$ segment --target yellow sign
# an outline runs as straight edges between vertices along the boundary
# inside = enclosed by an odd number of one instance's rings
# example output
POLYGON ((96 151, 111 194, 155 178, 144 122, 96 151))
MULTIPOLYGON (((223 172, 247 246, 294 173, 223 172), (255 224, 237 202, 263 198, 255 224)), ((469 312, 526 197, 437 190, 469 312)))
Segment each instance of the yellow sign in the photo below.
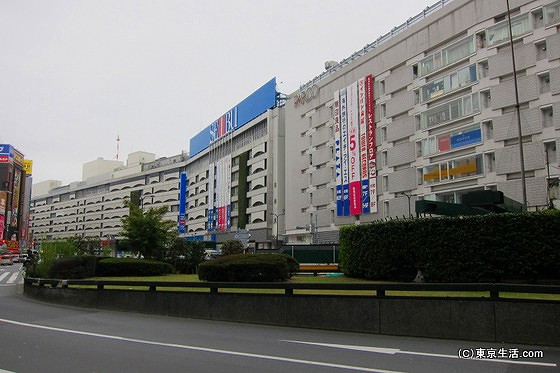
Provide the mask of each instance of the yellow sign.
POLYGON ((31 160, 24 160, 23 165, 23 170, 24 170, 26 175, 31 175, 32 173, 32 169, 33 161, 31 160))

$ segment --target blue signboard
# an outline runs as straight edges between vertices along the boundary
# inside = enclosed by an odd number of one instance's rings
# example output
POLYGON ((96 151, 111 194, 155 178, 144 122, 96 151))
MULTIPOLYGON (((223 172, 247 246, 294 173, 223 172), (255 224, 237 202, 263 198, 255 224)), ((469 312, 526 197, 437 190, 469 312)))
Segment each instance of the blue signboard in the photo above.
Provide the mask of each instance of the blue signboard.
POLYGON ((474 130, 462 133, 457 135, 451 136, 451 148, 453 149, 477 143, 482 141, 482 136, 481 129, 479 128, 474 130))
POLYGON ((186 227, 186 215, 187 197, 186 199, 187 193, 187 187, 188 183, 187 174, 183 171, 180 176, 180 180, 179 187, 180 188, 179 195, 179 204, 178 227, 178 234, 185 234, 187 230, 186 227))
POLYGON ((234 131, 243 126, 267 110, 276 106, 276 78, 273 78, 233 108, 229 110, 218 119, 192 138, 191 137, 189 151, 190 156, 194 156, 208 147, 211 143, 227 133, 234 131))

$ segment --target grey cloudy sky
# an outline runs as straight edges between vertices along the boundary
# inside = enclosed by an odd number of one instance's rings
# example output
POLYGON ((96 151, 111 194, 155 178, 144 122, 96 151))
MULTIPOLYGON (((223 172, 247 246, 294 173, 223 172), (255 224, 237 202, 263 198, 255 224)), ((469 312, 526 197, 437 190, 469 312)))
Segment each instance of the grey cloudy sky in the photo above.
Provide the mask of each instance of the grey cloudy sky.
POLYGON ((188 150, 189 139, 273 77, 277 77, 279 91, 288 94, 322 72, 326 60, 340 61, 436 2, 432 0, 283 0, 196 0, 50 0, 0 0, 0 143, 11 144, 32 160, 34 183, 54 178, 66 184, 81 179, 82 164, 99 158, 116 159, 116 137, 120 136, 119 160, 125 160, 129 153, 142 150, 154 153, 158 157, 175 155, 188 150))

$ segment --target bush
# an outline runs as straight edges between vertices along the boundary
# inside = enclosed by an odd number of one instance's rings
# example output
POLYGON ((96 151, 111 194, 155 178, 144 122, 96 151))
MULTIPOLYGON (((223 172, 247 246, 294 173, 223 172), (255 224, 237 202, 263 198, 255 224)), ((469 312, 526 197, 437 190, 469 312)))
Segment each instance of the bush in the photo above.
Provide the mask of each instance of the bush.
POLYGON ((169 263, 153 260, 129 258, 107 258, 102 260, 98 263, 96 276, 158 276, 172 273, 173 269, 169 263))
POLYGON ((245 249, 242 243, 238 240, 228 240, 223 243, 221 250, 222 256, 241 254, 243 254, 245 250, 245 249))
POLYGON ((560 212, 548 211, 546 212, 492 214, 475 216, 396 220, 365 225, 343 227, 340 231, 340 266, 347 276, 378 280, 411 281, 419 269, 427 282, 474 282, 525 281, 530 282, 560 280, 560 234, 560 212))
POLYGON ((95 276, 97 263, 100 258, 93 256, 76 256, 59 259, 52 260, 47 278, 68 279, 81 279, 95 276))
POLYGON ((272 254, 240 254, 236 255, 230 255, 200 264, 198 273, 201 280, 210 281, 249 282, 261 282, 284 281, 290 277, 290 273, 296 272, 300 265, 292 258, 286 255, 272 254))

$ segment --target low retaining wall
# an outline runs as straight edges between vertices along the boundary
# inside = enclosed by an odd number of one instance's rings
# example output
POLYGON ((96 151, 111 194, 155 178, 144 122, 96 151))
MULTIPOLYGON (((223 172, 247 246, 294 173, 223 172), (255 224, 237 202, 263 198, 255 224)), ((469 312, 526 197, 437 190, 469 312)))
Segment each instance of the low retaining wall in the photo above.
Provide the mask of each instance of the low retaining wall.
POLYGON ((40 286, 26 281, 24 288, 25 295, 40 300, 65 305, 202 319, 251 323, 381 334, 438 338, 560 346, 560 302, 498 299, 486 298, 457 298, 348 296, 330 295, 278 294, 226 293, 215 290, 208 292, 156 291, 104 289, 86 289, 40 286))

